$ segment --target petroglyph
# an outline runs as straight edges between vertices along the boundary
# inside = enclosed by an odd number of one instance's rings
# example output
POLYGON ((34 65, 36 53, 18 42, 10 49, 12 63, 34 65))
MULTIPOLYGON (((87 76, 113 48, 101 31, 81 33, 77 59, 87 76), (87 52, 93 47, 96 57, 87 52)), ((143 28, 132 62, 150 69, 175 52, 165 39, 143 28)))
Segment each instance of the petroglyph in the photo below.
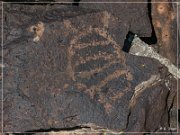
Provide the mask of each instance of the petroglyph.
MULTIPOLYGON (((118 45, 108 33, 103 29, 101 29, 89 27, 83 31, 79 32, 75 38, 71 40, 71 44, 72 44, 70 47, 73 53, 71 54, 75 57, 76 57, 75 61, 73 60, 72 60, 74 64, 70 63, 72 64, 72 69, 74 69, 74 72, 78 72, 77 73, 75 77, 75 80, 79 80, 79 78, 84 79, 89 79, 95 75, 93 74, 97 74, 105 71, 113 65, 119 63, 121 63, 124 68, 124 69, 128 69, 126 65, 125 64, 124 56, 120 49, 118 45), (98 35, 102 37, 103 41, 97 41, 96 43, 95 39, 90 42, 85 43, 80 41, 82 37, 85 37, 92 33, 98 35), (104 65, 100 65, 99 63, 101 63, 102 59, 105 60, 104 65), (84 68, 87 67, 90 66, 92 67, 90 69, 84 68), (95 62, 98 62, 93 65, 91 65, 95 62), (105 45, 107 48, 103 49, 105 45), (81 68, 81 69, 78 68, 82 67, 81 68), (83 67, 81 66, 84 65, 83 67)), ((118 69, 113 72, 112 73, 107 75, 106 78, 102 78, 102 80, 96 85, 91 86, 90 88, 85 91, 91 91, 90 94, 93 90, 93 96, 96 92, 94 91, 98 91, 111 80, 119 77, 122 75, 128 75, 128 80, 132 80, 132 76, 131 73, 126 70, 120 69, 118 69)), ((87 86, 84 84, 83 84, 83 85, 87 86)))
POLYGON ((44 32, 45 28, 44 23, 42 22, 38 22, 37 24, 32 26, 29 28, 30 32, 32 32, 36 35, 35 36, 33 40, 34 42, 38 42, 42 36, 44 32))
POLYGON ((103 23, 105 28, 108 28, 109 26, 109 20, 111 16, 107 11, 105 11, 102 18, 102 23, 103 23))
MULTIPOLYGON (((128 31, 128 27, 123 20, 120 20, 105 11, 93 10, 86 10, 64 5, 59 6, 55 4, 57 6, 48 11, 34 9, 34 11, 29 13, 26 7, 23 12, 19 11, 14 12, 14 8, 6 14, 7 19, 4 19, 6 27, 8 34, 11 30, 11 25, 16 28, 28 28, 33 24, 35 29, 39 25, 31 23, 40 20, 45 24, 44 31, 38 34, 32 27, 33 33, 27 33, 27 31, 22 31, 22 35, 4 48, 10 50, 7 54, 6 59, 8 66, 5 67, 4 73, 6 76, 3 81, 4 85, 4 94, 6 98, 4 103, 4 131, 18 131, 22 132, 27 131, 33 131, 37 129, 54 129, 58 128, 63 129, 79 126, 89 123, 93 123, 104 128, 108 128, 117 131, 121 130, 126 128, 128 120, 128 108, 129 102, 134 92, 134 87, 150 77, 151 74, 156 74, 158 69, 158 63, 144 58, 133 57, 120 51, 123 44, 124 38, 128 31), (22 18, 25 10, 30 19, 22 18), (35 11, 39 12, 38 16, 34 16, 35 11), (8 16, 12 14, 14 19, 8 16), (146 65, 142 69, 142 64, 146 65), (37 43, 34 43, 33 38, 37 43)), ((26 4, 22 6, 30 6, 26 4)))

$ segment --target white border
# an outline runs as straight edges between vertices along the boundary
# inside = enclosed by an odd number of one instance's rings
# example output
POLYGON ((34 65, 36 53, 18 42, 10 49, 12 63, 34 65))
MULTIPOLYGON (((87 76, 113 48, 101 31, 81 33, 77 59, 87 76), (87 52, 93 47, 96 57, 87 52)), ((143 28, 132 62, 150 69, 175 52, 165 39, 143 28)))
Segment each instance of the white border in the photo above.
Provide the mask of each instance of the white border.
MULTIPOLYGON (((178 4, 180 4, 180 1, 172 2, 163 2, 157 1, 159 2, 78 2, 81 3, 88 3, 90 4, 95 3, 99 4, 104 3, 114 3, 119 4, 117 3, 128 4, 135 3, 139 4, 156 3, 176 3, 177 13, 177 68, 179 63, 178 62, 179 58, 178 56, 179 52, 178 49, 179 43, 178 34, 179 36, 178 30, 179 26, 178 21, 179 23, 179 17, 178 4)), ((92 131, 88 132, 84 131, 85 132, 73 131, 72 133, 104 133, 121 134, 127 134, 125 133, 132 134, 140 133, 147 134, 156 134, 156 133, 160 134, 164 134, 169 133, 167 134, 179 133, 178 115, 178 106, 179 108, 178 101, 178 78, 177 80, 177 128, 177 132, 118 132, 107 132, 109 131, 102 132, 104 131, 100 132, 92 131)), ((4 64, 3 61, 3 9, 3 4, 6 3, 13 3, 17 4, 30 3, 49 4, 53 4, 51 3, 58 4, 62 4, 67 3, 71 4, 74 2, 3 2, 3 1, 1 2, 2 8, 2 28, 1 32, 2 36, 1 46, 2 58, 2 65, 4 64)), ((4 100, 3 93, 3 68, 1 68, 2 82, 2 88, 1 86, 2 91, 1 95, 2 101, 1 105, 2 109, 2 114, 1 119, 2 124, 1 129, 2 127, 2 132, 0 132, 4 134, 9 133, 7 134, 16 133, 23 133, 28 134, 33 133, 33 134, 37 133, 41 133, 45 134, 50 132, 3 132, 3 104, 4 100)), ((64 131, 54 132, 53 131, 50 133, 54 134, 62 132, 66 133, 68 131, 64 131)))

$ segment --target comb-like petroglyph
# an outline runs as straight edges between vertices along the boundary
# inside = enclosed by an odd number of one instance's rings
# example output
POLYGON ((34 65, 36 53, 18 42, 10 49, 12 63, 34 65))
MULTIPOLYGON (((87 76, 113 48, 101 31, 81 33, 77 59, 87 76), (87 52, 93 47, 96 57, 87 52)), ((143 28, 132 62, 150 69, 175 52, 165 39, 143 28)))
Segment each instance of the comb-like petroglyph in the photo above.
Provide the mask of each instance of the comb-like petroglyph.
POLYGON ((90 27, 89 29, 85 29, 85 31, 80 34, 76 36, 76 40, 74 39, 73 39, 71 47, 73 51, 74 56, 73 59, 74 59, 72 65, 76 75, 77 80, 82 82, 83 86, 87 88, 85 91, 91 92, 91 93, 99 90, 104 86, 111 80, 115 79, 123 75, 128 73, 128 66, 124 63, 125 61, 124 54, 119 52, 121 52, 119 47, 117 43, 114 44, 115 41, 111 39, 111 36, 107 34, 106 30, 102 29, 103 30, 96 28, 94 29, 90 27), (98 36, 94 37, 94 40, 92 36, 90 42, 87 42, 83 43, 84 38, 89 40, 89 36, 91 36, 92 35, 96 35, 98 36))
MULTIPOLYGON (((3 7, 5 12, 4 29, 5 33, 4 37, 5 43, 3 49, 7 54, 3 56, 5 61, 4 74, 4 122, 3 127, 5 132, 15 132, 36 131, 42 129, 69 129, 81 126, 84 127, 90 123, 112 131, 120 131, 127 130, 129 123, 133 123, 134 116, 131 116, 129 112, 130 111, 129 104, 135 91, 135 87, 144 81, 148 80, 152 74, 157 74, 161 66, 158 62, 148 58, 136 57, 132 55, 124 53, 121 49, 123 41, 123 37, 127 34, 129 26, 120 23, 118 19, 106 11, 102 11, 71 7, 55 5, 45 11, 43 6, 35 5, 35 11, 27 11, 30 5, 15 5, 10 8, 7 6, 3 7), (33 32, 28 31, 32 26, 37 27, 38 22, 43 22, 43 30, 38 34, 36 30, 33 32), (14 27, 15 38, 7 39, 11 27, 14 27), (26 15, 31 19, 25 20, 16 16, 21 16, 26 15), (9 12, 15 19, 13 20, 9 19, 9 12), (33 15, 36 10, 37 15, 33 15), (20 29, 21 34, 18 33, 20 29), (34 37, 36 42, 33 41, 34 37)), ((148 99, 150 107, 157 107, 154 103, 156 98, 148 99)), ((150 85, 148 93, 156 95, 157 93, 153 91, 150 85)), ((143 106, 134 106, 135 109, 144 110, 143 106)), ((144 113, 149 113, 148 108, 144 113)), ((168 94, 162 92, 162 96, 168 94)), ((164 99, 159 99, 158 102, 160 102, 164 99)), ((141 128, 144 123, 140 124, 141 128)), ((129 132, 132 129, 128 128, 129 132)), ((160 86, 156 89, 159 90, 160 86)), ((134 113, 138 113, 136 110, 134 113)))

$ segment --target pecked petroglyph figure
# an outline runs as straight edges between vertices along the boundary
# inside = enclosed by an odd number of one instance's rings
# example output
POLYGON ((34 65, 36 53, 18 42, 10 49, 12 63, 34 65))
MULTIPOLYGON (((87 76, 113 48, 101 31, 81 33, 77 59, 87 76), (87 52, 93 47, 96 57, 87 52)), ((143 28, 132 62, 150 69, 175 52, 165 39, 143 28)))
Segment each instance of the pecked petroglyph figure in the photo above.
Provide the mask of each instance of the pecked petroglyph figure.
MULTIPOLYGON (((132 79, 132 75, 128 70, 127 64, 126 66, 125 61, 124 55, 121 51, 119 46, 110 35, 107 30, 109 23, 110 15, 106 12, 102 12, 98 14, 103 16, 99 19, 101 27, 95 27, 91 25, 85 26, 81 30, 74 25, 70 20, 64 19, 60 24, 55 27, 55 23, 51 23, 47 26, 44 25, 44 23, 40 22, 35 25, 30 27, 30 32, 34 32, 35 34, 33 41, 38 41, 42 40, 39 48, 32 48, 35 49, 40 49, 32 51, 38 60, 39 59, 38 67, 35 69, 36 70, 41 66, 42 72, 45 70, 50 70, 59 72, 61 74, 66 74, 68 79, 77 82, 77 86, 81 85, 85 87, 86 91, 93 91, 97 90, 106 85, 109 81, 117 78, 123 75, 127 76, 127 79, 130 80, 132 79), (45 41, 51 34, 55 37, 50 41, 45 41), (44 55, 40 57, 37 51, 40 51, 41 49, 44 55), (71 35, 71 31, 75 35, 73 36, 71 35), (97 84, 93 83, 94 80, 97 84), (46 34, 44 32, 46 28, 46 34), (98 75, 98 78, 94 77, 98 75), (102 76, 99 75, 102 74, 102 76)), ((32 53, 28 56, 33 55, 32 53)))
POLYGON ((10 121, 11 125, 5 122, 5 131, 16 130, 21 130, 15 123, 26 123, 23 130, 35 128, 30 124, 31 119, 37 119, 34 124, 43 129, 51 127, 59 128, 70 127, 88 123, 94 123, 97 125, 107 128, 118 130, 123 129, 126 127, 129 110, 128 108, 130 100, 134 92, 134 87, 143 80, 149 79, 150 75, 144 72, 151 72, 155 73, 157 67, 149 67, 141 66, 145 61, 150 65, 152 65, 153 61, 142 58, 142 61, 138 63, 136 58, 127 55, 121 51, 121 45, 118 40, 122 35, 116 35, 122 29, 117 22, 117 19, 105 11, 104 11, 83 15, 70 18, 66 18, 58 20, 58 18, 52 19, 49 14, 45 18, 49 21, 39 20, 33 26, 26 26, 35 32, 27 41, 16 41, 13 45, 9 46, 11 55, 6 56, 6 60, 9 62, 5 68, 5 72, 6 78, 10 78, 11 84, 8 79, 4 79, 4 90, 7 95, 12 92, 14 95, 9 100, 17 102, 12 102, 12 106, 4 104, 6 108, 5 112, 8 116, 7 110, 10 112, 15 112, 21 116, 22 119, 12 116, 4 120, 10 121), (27 109, 25 115, 23 108, 27 109), (14 111, 14 106, 19 109, 15 110, 14 111), (19 107, 21 105, 24 107, 19 107))

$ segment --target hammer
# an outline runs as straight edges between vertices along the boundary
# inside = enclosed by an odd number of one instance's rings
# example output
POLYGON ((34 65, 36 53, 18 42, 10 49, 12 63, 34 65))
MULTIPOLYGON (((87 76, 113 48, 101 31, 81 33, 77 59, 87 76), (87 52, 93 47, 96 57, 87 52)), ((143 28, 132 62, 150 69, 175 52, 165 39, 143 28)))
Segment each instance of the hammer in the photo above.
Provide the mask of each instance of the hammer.
POLYGON ((172 74, 175 79, 176 79, 180 78, 180 71, 175 65, 170 62, 170 60, 162 56, 155 51, 154 48, 151 47, 140 39, 137 35, 131 32, 129 32, 126 37, 123 48, 121 49, 124 51, 133 55, 139 56, 152 58, 157 60, 163 65, 167 67, 169 72, 172 74))

